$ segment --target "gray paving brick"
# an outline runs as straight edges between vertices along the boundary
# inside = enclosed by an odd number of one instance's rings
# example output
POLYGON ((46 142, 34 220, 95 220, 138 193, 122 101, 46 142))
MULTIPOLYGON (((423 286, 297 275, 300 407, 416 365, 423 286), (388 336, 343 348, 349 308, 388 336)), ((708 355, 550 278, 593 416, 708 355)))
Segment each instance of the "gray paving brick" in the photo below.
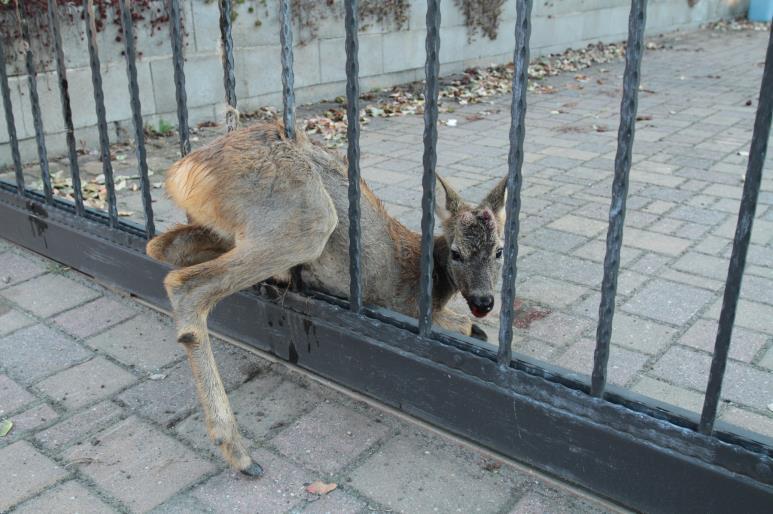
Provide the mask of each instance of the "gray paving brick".
POLYGON ((704 396, 698 393, 658 380, 650 378, 646 376, 642 376, 632 388, 632 390, 644 395, 697 413, 701 412, 704 400, 704 396))
POLYGON ((7 438, 10 438, 8 442, 26 436, 28 432, 33 431, 56 420, 59 416, 56 411, 47 404, 44 403, 30 408, 24 411, 10 417, 14 425, 11 432, 7 438))
POLYGON ((176 360, 181 359, 185 354, 181 345, 176 342, 176 333, 172 323, 153 314, 141 314, 85 341, 88 345, 109 355, 127 365, 135 366, 145 371, 152 373, 176 360))
POLYGON ((42 325, 35 325, 16 332, 12 335, 0 338, 0 365, 4 367, 19 381, 23 383, 30 383, 46 375, 71 366, 88 358, 91 354, 69 338, 42 325))
POLYGON ((268 514, 284 513, 306 502, 305 485, 317 479, 316 476, 262 449, 253 453, 253 459, 263 467, 266 474, 258 480, 247 478, 234 471, 226 470, 195 488, 191 494, 210 509, 223 512, 246 513, 255 513, 256 506, 260 505, 260 512, 268 514))
POLYGON ((4 470, 3 478, 0 482, 0 511, 6 511, 12 507, 67 476, 67 472, 54 462, 37 451, 28 442, 20 441, 0 450, 0 469, 4 470))
POLYGON ((36 441, 45 448, 54 451, 58 451, 88 436, 91 432, 105 427, 118 419, 122 412, 120 407, 108 401, 104 401, 80 412, 46 429, 35 434, 36 441))
POLYGON ((305 514, 356 514, 364 511, 367 506, 364 502, 340 490, 336 490, 322 497, 307 499, 307 504, 302 512, 305 514))
POLYGON ((13 252, 8 251, 0 254, 0 290, 42 274, 46 272, 46 268, 43 262, 39 259, 26 256, 13 252))
POLYGON ((667 255, 676 256, 680 254, 690 246, 690 241, 686 239, 674 237, 654 232, 641 230, 631 227, 627 227, 624 232, 624 243, 629 246, 667 255))
POLYGON ((612 343, 650 355, 657 354, 664 348, 672 343, 672 338, 677 331, 671 327, 638 317, 628 315, 622 312, 617 312, 613 319, 612 343))
POLYGON ((97 357, 84 363, 60 372, 38 383, 36 387, 44 393, 58 401, 69 410, 77 409, 87 404, 112 395, 136 381, 136 377, 122 368, 108 361, 102 357, 97 357))
MULTIPOLYGON (((643 367, 648 358, 647 355, 622 348, 611 344, 608 365, 608 381, 613 384, 624 385, 643 367)), ((558 365, 579 373, 590 376, 593 368, 593 357, 596 344, 595 340, 589 339, 582 339, 568 348, 555 362, 558 365)))
MULTIPOLYGON (((740 327, 734 327, 729 354, 730 358, 746 362, 751 362, 758 352, 766 343, 769 338, 768 335, 753 332, 740 327)), ((716 320, 702 320, 695 322, 679 340, 679 343, 713 353, 718 324, 716 320)))
POLYGON ((661 280, 655 280, 633 296, 630 301, 624 304, 622 308, 626 312, 651 318, 657 320, 678 325, 685 323, 701 309, 711 301, 713 294, 707 291, 689 286, 661 280))
POLYGON ((33 401, 35 397, 20 385, 15 382, 6 375, 0 375, 0 417, 16 410, 33 401))
POLYGON ((556 514, 593 514, 610 512, 596 505, 592 505, 588 503, 575 498, 570 498, 556 494, 552 495, 544 494, 544 489, 539 491, 531 491, 522 496, 510 512, 510 514, 543 514, 547 513, 556 514))
POLYGON ((48 274, 2 290, 0 294, 36 315, 45 318, 100 296, 100 293, 58 274, 48 274))
POLYGON ((65 331, 79 338, 85 338, 123 321, 136 314, 136 310, 122 303, 107 297, 103 297, 55 317, 53 321, 65 331))
POLYGON ((34 324, 35 320, 16 310, 4 305, 0 304, 0 336, 4 336, 21 328, 34 324))
POLYGON ((743 409, 732 406, 728 406, 721 414, 718 418, 722 421, 746 428, 768 437, 773 437, 773 416, 765 415, 765 416, 743 409))
POLYGON ((22 506, 14 511, 17 514, 36 514, 48 512, 91 514, 106 514, 120 512, 112 508, 99 499, 76 481, 68 481, 27 502, 22 506))
POLYGON ((567 252, 587 242, 586 238, 577 235, 562 231, 543 228, 536 233, 526 235, 522 240, 524 244, 538 248, 558 252, 567 252))
MULTIPOLYGON (((738 303, 735 322, 735 326, 738 326, 762 332, 771 332, 770 320, 773 319, 773 306, 754 302, 741 298, 738 303)), ((722 303, 722 298, 718 298, 704 316, 718 321, 722 303)))
POLYGON ((570 214, 555 221, 548 226, 553 229, 566 231, 586 237, 591 238, 595 237, 605 232, 607 228, 607 224, 601 221, 577 216, 570 214))
POLYGON ((729 260, 724 258, 715 257, 695 252, 688 252, 673 263, 674 268, 685 272, 697 274, 721 280, 724 280, 727 274, 729 260))
POLYGON ((513 479, 502 469, 502 473, 497 474, 465 465, 466 454, 461 448, 444 443, 433 437, 411 433, 399 436, 389 441, 371 457, 351 473, 352 485, 367 496, 396 511, 407 512, 494 512, 503 507, 513 485, 513 479))
POLYGON ((541 250, 537 250, 520 260, 521 271, 530 274, 536 274, 545 275, 562 280, 584 285, 596 286, 601 283, 602 269, 595 263, 581 259, 541 250))
POLYGON ((544 340, 550 344, 558 346, 576 341, 579 337, 590 329, 596 324, 591 320, 570 315, 560 312, 554 312, 544 318, 534 321, 529 328, 529 335, 544 340))
POLYGON ((387 426, 346 407, 330 403, 323 403, 302 417, 272 440, 273 444, 283 453, 313 469, 332 474, 345 467, 359 455, 387 435, 390 430, 387 426))
POLYGON ((586 287, 569 284, 553 279, 536 275, 530 275, 523 284, 520 284, 517 289, 517 293, 519 297, 531 299, 549 305, 559 307, 564 307, 576 301, 589 290, 586 287))
POLYGON ((134 511, 146 511, 164 502, 179 491, 216 468, 213 464, 199 457, 180 443, 135 418, 131 417, 97 434, 91 443, 74 447, 65 452, 64 457, 109 494, 123 502, 134 511))

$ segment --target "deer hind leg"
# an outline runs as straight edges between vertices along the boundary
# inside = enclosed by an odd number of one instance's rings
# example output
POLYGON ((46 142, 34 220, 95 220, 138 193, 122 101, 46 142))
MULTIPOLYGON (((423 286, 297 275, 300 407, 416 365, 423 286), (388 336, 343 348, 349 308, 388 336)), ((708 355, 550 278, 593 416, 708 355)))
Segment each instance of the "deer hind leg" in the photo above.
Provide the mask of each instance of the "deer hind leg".
POLYGON ((327 193, 323 193, 328 203, 323 209, 307 209, 301 213, 277 214, 269 226, 248 227, 243 238, 237 240, 235 247, 213 260, 170 272, 164 283, 175 313, 179 342, 185 346, 193 374, 199 399, 205 414, 209 435, 231 466, 250 476, 260 476, 263 468, 253 462, 241 437, 212 353, 207 328, 207 316, 218 301, 235 292, 280 273, 296 265, 312 261, 320 256, 337 222, 335 211, 327 193), (296 224, 300 217, 304 223, 296 224))
POLYGON ((233 248, 234 244, 233 240, 222 236, 210 229, 201 225, 193 224, 189 225, 178 225, 149 241, 146 247, 146 252, 150 257, 177 267, 183 267, 190 266, 214 259, 233 248))

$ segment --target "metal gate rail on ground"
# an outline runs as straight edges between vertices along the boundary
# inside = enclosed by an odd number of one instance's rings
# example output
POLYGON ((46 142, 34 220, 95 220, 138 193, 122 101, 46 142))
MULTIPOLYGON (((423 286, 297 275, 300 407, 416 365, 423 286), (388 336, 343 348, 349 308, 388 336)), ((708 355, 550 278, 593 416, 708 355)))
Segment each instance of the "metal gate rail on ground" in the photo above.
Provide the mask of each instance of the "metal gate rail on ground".
MULTIPOLYGON (((743 192, 703 410, 700 417, 607 383, 607 368, 631 164, 646 15, 646 0, 631 1, 621 109, 595 352, 591 384, 583 383, 546 363, 512 353, 513 319, 529 54, 531 0, 517 0, 508 175, 501 322, 498 352, 478 346, 470 339, 433 328, 431 309, 439 57, 440 0, 427 1, 422 218, 421 297, 418 321, 362 302, 361 272, 357 0, 345 0, 349 191, 351 300, 335 298, 318 291, 290 292, 279 299, 272 288, 258 287, 223 300, 209 319, 213 328, 464 437, 637 510, 652 512, 767 512, 773 504, 773 445, 769 438, 715 421, 770 131, 773 105, 773 32, 769 42, 743 192)), ((144 256, 144 244, 155 232, 145 152, 130 8, 125 0, 119 0, 135 141, 145 217, 144 227, 118 220, 110 158, 92 0, 87 0, 84 13, 108 203, 107 213, 83 206, 65 66, 54 0, 48 0, 48 13, 57 67, 75 200, 67 203, 52 194, 32 53, 27 43, 26 66, 44 194, 25 187, 5 66, 0 66, 0 81, 17 181, 0 183, 0 236, 124 289, 161 308, 170 308, 161 283, 168 268, 144 256)), ((180 0, 168 0, 181 154, 189 152, 180 0)), ((290 0, 280 0, 283 117, 289 136, 293 137, 294 105, 290 0)), ((237 119, 230 0, 219 0, 228 131, 235 127, 237 119)), ((21 9, 21 36, 29 43, 26 13, 21 9)), ((0 61, 6 54, 0 42, 0 61)))

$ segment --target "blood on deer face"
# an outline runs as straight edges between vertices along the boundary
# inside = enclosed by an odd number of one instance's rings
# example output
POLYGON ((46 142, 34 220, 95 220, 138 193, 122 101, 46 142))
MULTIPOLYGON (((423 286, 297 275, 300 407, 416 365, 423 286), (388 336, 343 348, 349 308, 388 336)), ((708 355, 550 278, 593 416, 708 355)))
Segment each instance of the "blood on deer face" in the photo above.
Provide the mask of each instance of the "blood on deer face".
POLYGON ((442 223, 444 236, 447 242, 448 252, 446 266, 449 276, 466 301, 473 315, 479 318, 485 317, 495 306, 494 296, 496 283, 501 271, 502 257, 503 210, 506 190, 506 180, 502 180, 476 208, 463 201, 445 180, 438 176, 436 188, 436 212, 442 223))

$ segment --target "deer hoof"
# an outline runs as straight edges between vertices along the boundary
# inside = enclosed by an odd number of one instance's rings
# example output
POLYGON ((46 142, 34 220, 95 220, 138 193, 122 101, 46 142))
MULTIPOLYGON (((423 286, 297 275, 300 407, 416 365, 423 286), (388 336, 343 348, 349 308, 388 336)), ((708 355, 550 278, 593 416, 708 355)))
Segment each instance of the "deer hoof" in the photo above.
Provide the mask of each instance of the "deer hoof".
POLYGON ((471 337, 484 341, 488 341, 487 333, 476 324, 473 323, 471 326, 471 337))
POLYGON ((264 472, 263 468, 258 464, 253 462, 240 472, 252 478, 258 478, 262 476, 264 472))

